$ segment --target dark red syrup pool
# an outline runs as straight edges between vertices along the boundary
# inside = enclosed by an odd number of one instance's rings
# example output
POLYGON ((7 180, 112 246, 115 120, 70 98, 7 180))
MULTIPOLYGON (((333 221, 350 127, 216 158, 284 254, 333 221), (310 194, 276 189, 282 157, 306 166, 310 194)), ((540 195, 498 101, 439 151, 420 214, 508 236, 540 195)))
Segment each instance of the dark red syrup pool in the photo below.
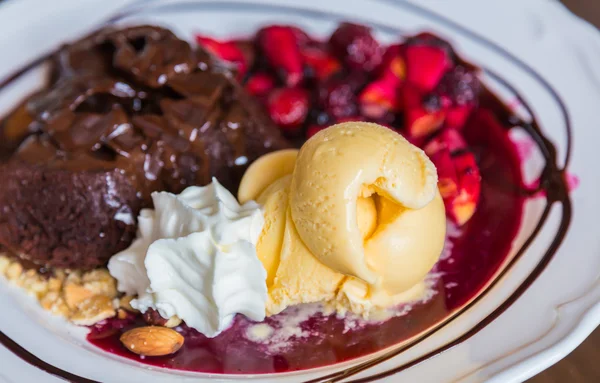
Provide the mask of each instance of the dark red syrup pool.
MULTIPOLYGON (((251 322, 240 315, 231 328, 215 338, 207 338, 184 325, 176 329, 185 336, 185 344, 176 354, 164 357, 139 357, 123 347, 119 340, 120 335, 127 329, 145 324, 140 318, 125 320, 114 319, 93 329, 88 338, 91 343, 108 352, 149 365, 173 369, 226 374, 287 372, 334 364, 369 354, 402 342, 442 321, 476 296, 505 261, 514 238, 520 226, 525 196, 521 192, 522 182, 519 157, 515 147, 508 137, 508 132, 513 124, 508 109, 482 87, 475 106, 460 130, 470 152, 474 155, 481 177, 480 198, 474 215, 459 231, 458 235, 448 239, 452 243, 450 256, 439 261, 434 270, 441 275, 435 285, 436 294, 428 302, 414 306, 408 314, 375 324, 348 331, 343 320, 332 316, 315 315, 299 326, 315 335, 298 339, 286 348, 274 353, 245 337, 246 331, 251 322)), ((311 105, 300 123, 284 119, 282 129, 299 142, 323 126, 354 117, 350 116, 335 117, 336 113, 346 113, 345 106, 353 110, 347 113, 356 114, 355 118, 385 123, 401 133, 406 134, 406 109, 395 113, 384 113, 375 118, 360 113, 360 104, 342 91, 326 100, 323 108, 314 91, 323 87, 307 84, 311 105), (339 103, 333 106, 326 104, 339 103)), ((265 63, 259 60, 251 65, 244 77, 247 85, 256 86, 251 80, 256 73, 270 73, 264 70, 265 63)), ((264 82, 267 88, 275 86, 285 87, 290 73, 280 72, 281 76, 264 82)), ((264 94, 260 97, 268 109, 270 105, 269 97, 264 94)), ((275 325, 277 318, 267 318, 266 323, 275 325)), ((425 112, 432 114, 431 105, 425 105, 425 112)), ((458 63, 472 69, 469 65, 455 57, 458 63)), ((258 87, 260 92, 273 91, 268 89, 258 87)), ((443 49, 448 49, 441 42, 435 41, 443 49)), ((424 102, 431 104, 431 98, 423 98, 424 102)), ((371 46, 367 46, 372 51, 377 51, 371 46)), ((237 59, 243 56, 232 54, 237 59)))

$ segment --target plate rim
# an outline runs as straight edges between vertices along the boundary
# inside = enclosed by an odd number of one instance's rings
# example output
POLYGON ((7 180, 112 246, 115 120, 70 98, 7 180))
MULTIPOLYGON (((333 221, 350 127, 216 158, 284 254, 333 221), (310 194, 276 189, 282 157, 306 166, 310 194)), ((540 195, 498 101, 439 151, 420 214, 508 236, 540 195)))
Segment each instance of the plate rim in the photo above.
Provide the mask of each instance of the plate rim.
MULTIPOLYGON (((572 344, 574 345, 571 349, 565 352, 560 352, 561 357, 565 355, 569 352, 588 335, 598 324, 599 320, 594 318, 594 314, 600 310, 600 302, 596 302, 596 304, 587 309, 584 316, 579 322, 575 329, 568 333, 560 342, 549 348, 532 356, 527 359, 523 359, 520 364, 526 363, 531 365, 538 364, 541 366, 540 370, 554 362, 547 363, 543 360, 537 360, 536 356, 543 354, 546 351, 554 351, 553 354, 557 354, 557 350, 565 350, 572 344), (584 336, 580 341, 573 343, 568 340, 576 335, 579 337, 584 336), (593 325, 594 319, 596 323, 593 325)), ((596 284, 592 284, 589 289, 582 295, 568 302, 563 302, 554 308, 558 311, 562 305, 574 303, 583 300, 595 291, 597 288, 596 284)), ((513 366, 515 367, 504 370, 505 373, 519 366, 513 366)), ((406 3, 410 4, 409 2, 401 1, 397 1, 397 3, 406 3)), ((498 378, 506 374, 502 373, 497 375, 498 378)), ((393 0, 385 0, 383 1, 394 2, 393 0)), ((36 1, 26 0, 32 3, 36 1)), ((148 1, 147 3, 152 3, 152 1, 148 1)), ((6 3, 9 5, 12 3, 6 3)))

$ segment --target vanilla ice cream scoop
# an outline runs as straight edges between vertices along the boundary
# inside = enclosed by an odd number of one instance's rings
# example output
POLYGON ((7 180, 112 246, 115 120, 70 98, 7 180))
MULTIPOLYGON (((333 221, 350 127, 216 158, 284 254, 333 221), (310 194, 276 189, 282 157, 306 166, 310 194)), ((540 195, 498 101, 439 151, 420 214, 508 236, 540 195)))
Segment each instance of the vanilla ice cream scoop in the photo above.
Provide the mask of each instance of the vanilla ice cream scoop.
POLYGON ((425 291, 424 278, 440 256, 444 244, 446 222, 444 205, 436 185, 437 181, 436 169, 422 151, 410 144, 395 132, 375 124, 359 123, 346 123, 331 127, 311 138, 299 152, 292 150, 274 152, 254 162, 244 175, 239 190, 239 200, 255 200, 263 207, 265 223, 257 244, 257 255, 267 272, 268 299, 266 309, 268 315, 275 314, 290 306, 302 303, 327 302, 340 312, 350 311, 367 316, 374 310, 385 309, 420 297, 425 291))
MULTIPOLYGON (((318 133, 305 143, 298 154, 293 173, 289 199, 292 219, 300 236, 311 253, 323 264, 340 273, 358 278, 374 286, 380 278, 378 267, 370 267, 365 256, 365 243, 357 219, 357 199, 375 194, 392 202, 402 208, 417 210, 423 208, 433 200, 437 192, 437 175, 435 167, 423 151, 411 144, 398 133, 376 124, 360 122, 349 122, 333 126, 318 133)), ((394 243, 389 238, 386 243, 394 243)))

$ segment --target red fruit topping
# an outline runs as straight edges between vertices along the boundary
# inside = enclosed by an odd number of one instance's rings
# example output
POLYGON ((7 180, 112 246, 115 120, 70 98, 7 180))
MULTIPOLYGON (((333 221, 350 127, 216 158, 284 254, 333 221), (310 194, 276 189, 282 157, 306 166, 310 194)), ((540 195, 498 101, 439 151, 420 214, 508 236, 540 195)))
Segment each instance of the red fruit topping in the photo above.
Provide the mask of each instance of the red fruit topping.
POLYGON ((272 92, 268 98, 267 107, 271 119, 285 131, 292 133, 297 131, 305 120, 309 110, 309 96, 307 90, 296 88, 280 88, 272 92))
POLYGON ((422 101, 423 97, 421 92, 415 87, 407 84, 402 88, 403 100, 404 104, 405 128, 410 137, 415 138, 422 138, 436 131, 443 123, 445 115, 443 111, 439 110, 431 113, 423 107, 422 101))
POLYGON ((388 79, 392 79, 400 82, 406 78, 406 64, 404 58, 400 56, 396 56, 390 60, 388 64, 384 69, 382 73, 382 77, 388 79))
POLYGON ((206 36, 196 35, 195 38, 197 43, 203 47, 212 54, 220 59, 235 64, 239 78, 243 77, 248 69, 248 61, 243 52, 237 44, 236 42, 228 41, 219 41, 206 36))
POLYGON ((435 144, 435 149, 431 148, 432 141, 426 146, 425 150, 427 154, 436 167, 438 175, 438 188, 446 206, 446 210, 449 211, 448 207, 451 206, 451 202, 458 194, 459 181, 453 161, 449 149, 442 144, 435 144))
POLYGON ((328 114, 333 118, 337 120, 347 117, 356 115, 358 111, 358 108, 355 94, 356 90, 352 83, 347 81, 344 79, 331 79, 331 80, 322 85, 319 90, 319 103, 328 114))
POLYGON ((448 42, 442 39, 437 36, 427 32, 423 32, 409 38, 405 42, 404 46, 425 46, 436 47, 445 51, 449 57, 453 58, 456 56, 452 47, 448 42))
POLYGON ((371 34, 370 28, 362 25, 347 23, 342 23, 331 36, 329 42, 330 49, 335 55, 346 63, 351 69, 362 70, 367 72, 371 72, 379 66, 382 60, 383 51, 380 45, 371 34))
POLYGON ((394 44, 387 47, 382 57, 382 61, 377 71, 377 75, 381 75, 383 69, 389 66, 389 64, 394 58, 402 55, 403 44, 394 44))
POLYGON ((402 45, 396 44, 388 47, 383 57, 382 62, 377 71, 378 75, 378 78, 395 78, 399 80, 404 80, 406 77, 406 63, 402 54, 402 45))
POLYGON ((257 39, 258 45, 266 57, 269 64, 279 72, 285 84, 290 87, 296 86, 303 80, 303 65, 301 56, 296 28, 275 25, 261 29, 257 34, 257 39))
POLYGON ((303 47, 313 41, 313 40, 306 32, 299 28, 294 26, 288 26, 288 27, 294 34, 296 38, 297 44, 301 47, 303 47))
POLYGON ((475 211, 479 200, 481 181, 481 177, 473 154, 469 152, 453 157, 459 182, 459 194, 451 201, 451 211, 450 215, 458 225, 463 225, 471 218, 475 211))
POLYGON ((467 145, 460 133, 455 130, 451 129, 445 129, 428 142, 424 149, 427 154, 432 154, 437 152, 443 149, 447 149, 451 155, 453 154, 466 149, 467 145))
POLYGON ((449 128, 455 129, 459 129, 464 126, 474 107, 469 105, 465 105, 461 106, 457 106, 449 108, 446 112, 446 120, 445 125, 449 128))
POLYGON ((337 72, 342 68, 340 62, 326 51, 315 47, 306 47, 301 52, 305 64, 312 70, 316 78, 322 81, 325 80, 337 72))
POLYGON ((265 96, 274 89, 275 85, 275 80, 269 75, 265 73, 256 73, 249 78, 246 83, 245 87, 250 94, 259 97, 265 96))
POLYGON ((458 132, 452 129, 448 129, 435 136, 425 147, 425 151, 436 166, 438 174, 438 187, 443 198, 448 216, 459 225, 465 224, 474 214, 479 198, 481 177, 473 154, 466 149, 466 144, 458 132))
POLYGON ((406 110, 406 116, 407 130, 409 135, 414 138, 422 138, 436 131, 442 124, 444 120, 444 116, 443 113, 439 112, 432 114, 427 114, 424 110, 415 109, 411 110, 406 110))
POLYGON ((374 119, 381 119, 385 114, 398 112, 401 108, 402 104, 401 95, 399 91, 399 82, 391 81, 385 78, 383 78, 372 83, 366 86, 359 96, 359 101, 361 112, 364 116, 374 119))
POLYGON ((453 105, 461 106, 466 105, 473 105, 476 103, 480 90, 480 82, 475 72, 459 65, 455 67, 451 70, 445 73, 434 92, 435 93, 450 100, 453 105))
POLYGON ((452 64, 451 60, 446 51, 437 47, 427 46, 415 45, 405 47, 404 51, 407 71, 406 76, 407 81, 426 92, 433 90, 443 76, 446 71, 451 68, 452 64))

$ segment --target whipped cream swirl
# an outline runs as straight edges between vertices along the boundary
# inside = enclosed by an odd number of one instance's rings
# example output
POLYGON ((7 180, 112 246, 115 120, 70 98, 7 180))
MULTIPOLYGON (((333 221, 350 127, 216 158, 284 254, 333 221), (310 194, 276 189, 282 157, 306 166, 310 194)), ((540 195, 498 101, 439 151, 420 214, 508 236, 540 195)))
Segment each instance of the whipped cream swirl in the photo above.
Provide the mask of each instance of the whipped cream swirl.
POLYGON ((255 321, 262 321, 265 316, 265 307, 267 299, 266 272, 256 254, 256 245, 264 223, 261 207, 253 201, 240 205, 230 193, 213 178, 213 182, 206 187, 188 187, 180 195, 164 192, 152 193, 154 209, 143 209, 138 218, 138 236, 130 247, 110 258, 108 267, 111 274, 117 280, 119 291, 139 297, 131 302, 133 307, 143 312, 150 308, 158 310, 161 316, 168 318, 176 315, 188 325, 209 337, 214 337, 231 325, 235 314, 240 313, 255 321))

